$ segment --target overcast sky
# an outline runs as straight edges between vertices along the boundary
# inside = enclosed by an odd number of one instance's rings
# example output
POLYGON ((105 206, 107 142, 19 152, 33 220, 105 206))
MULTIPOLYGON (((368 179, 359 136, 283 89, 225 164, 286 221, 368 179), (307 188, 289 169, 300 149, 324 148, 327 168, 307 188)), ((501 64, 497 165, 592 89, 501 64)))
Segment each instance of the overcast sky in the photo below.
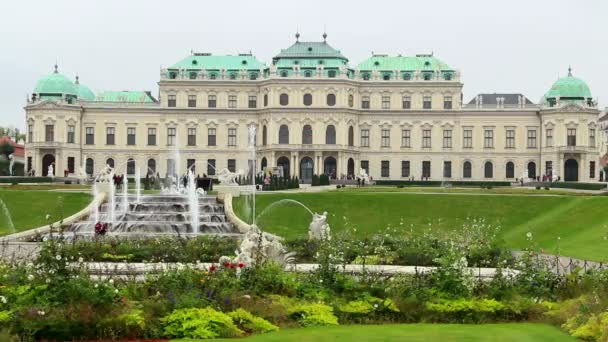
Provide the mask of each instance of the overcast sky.
POLYGON ((24 110, 26 95, 31 93, 38 78, 51 72, 56 59, 61 73, 72 79, 78 73, 82 82, 97 92, 103 90, 150 90, 157 95, 160 66, 170 65, 188 55, 191 50, 221 54, 234 54, 251 51, 261 60, 267 62, 283 48, 293 44, 296 27, 301 31, 301 41, 320 40, 325 26, 329 43, 348 57, 352 66, 370 56, 371 52, 408 55, 431 52, 462 73, 465 101, 480 92, 522 92, 536 103, 558 77, 566 75, 568 65, 572 65, 573 73, 587 82, 603 109, 608 103, 608 0, 521 0, 498 1, 485 0, 381 1, 290 1, 286 0, 274 1, 154 1, 114 0, 94 1, 2 0, 0 6, 0 126, 24 127, 24 110))

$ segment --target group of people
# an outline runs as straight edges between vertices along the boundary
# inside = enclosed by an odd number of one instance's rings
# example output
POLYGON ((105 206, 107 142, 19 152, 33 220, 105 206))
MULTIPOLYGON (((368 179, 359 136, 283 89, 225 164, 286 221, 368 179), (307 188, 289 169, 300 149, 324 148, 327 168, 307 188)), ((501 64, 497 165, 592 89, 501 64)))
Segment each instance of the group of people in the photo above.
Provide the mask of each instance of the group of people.
POLYGON ((124 175, 125 174, 121 175, 114 174, 112 179, 114 186, 115 184, 116 189, 121 189, 124 179, 124 175))

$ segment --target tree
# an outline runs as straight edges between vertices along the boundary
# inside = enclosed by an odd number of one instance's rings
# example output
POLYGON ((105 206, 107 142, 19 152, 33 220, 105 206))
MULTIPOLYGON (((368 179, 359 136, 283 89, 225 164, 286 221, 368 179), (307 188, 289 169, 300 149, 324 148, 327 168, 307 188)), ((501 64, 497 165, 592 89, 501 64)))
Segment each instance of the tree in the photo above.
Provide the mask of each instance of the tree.
POLYGON ((14 153, 15 149, 9 142, 6 142, 1 145, 0 146, 0 153, 5 156, 6 159, 8 159, 8 156, 13 153, 14 153))

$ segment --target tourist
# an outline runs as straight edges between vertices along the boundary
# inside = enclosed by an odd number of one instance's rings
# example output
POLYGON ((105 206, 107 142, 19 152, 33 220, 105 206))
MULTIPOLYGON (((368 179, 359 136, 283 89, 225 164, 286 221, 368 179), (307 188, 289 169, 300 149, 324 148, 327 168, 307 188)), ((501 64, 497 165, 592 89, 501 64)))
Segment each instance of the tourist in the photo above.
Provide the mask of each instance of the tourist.
POLYGON ((358 188, 361 187, 361 180, 358 176, 357 178, 357 186, 358 188))

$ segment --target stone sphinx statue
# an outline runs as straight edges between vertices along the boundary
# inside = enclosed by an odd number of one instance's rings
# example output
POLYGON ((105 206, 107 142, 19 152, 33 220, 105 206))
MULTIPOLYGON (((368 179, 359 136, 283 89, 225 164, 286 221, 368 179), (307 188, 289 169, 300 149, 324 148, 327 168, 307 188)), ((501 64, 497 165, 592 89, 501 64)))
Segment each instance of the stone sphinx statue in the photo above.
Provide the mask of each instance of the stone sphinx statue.
POLYGON ((366 183, 369 183, 369 176, 364 168, 360 168, 359 175, 358 177, 366 183))
POLYGON ((238 185, 237 181, 236 181, 238 177, 242 175, 242 170, 238 170, 238 172, 230 172, 227 168, 223 168, 218 174, 218 179, 221 185, 238 185))
MULTIPOLYGON (((259 258, 263 261, 271 260, 283 265, 294 262, 294 253, 288 252, 282 244, 280 238, 271 234, 262 232, 257 226, 252 225, 250 230, 245 234, 234 259, 231 259, 235 262, 240 262, 249 265, 259 258)), ((223 257, 219 260, 226 260, 227 257, 223 257)))
POLYGON ((314 213, 312 221, 309 226, 309 240, 330 240, 330 228, 327 222, 327 211, 322 214, 314 213))

